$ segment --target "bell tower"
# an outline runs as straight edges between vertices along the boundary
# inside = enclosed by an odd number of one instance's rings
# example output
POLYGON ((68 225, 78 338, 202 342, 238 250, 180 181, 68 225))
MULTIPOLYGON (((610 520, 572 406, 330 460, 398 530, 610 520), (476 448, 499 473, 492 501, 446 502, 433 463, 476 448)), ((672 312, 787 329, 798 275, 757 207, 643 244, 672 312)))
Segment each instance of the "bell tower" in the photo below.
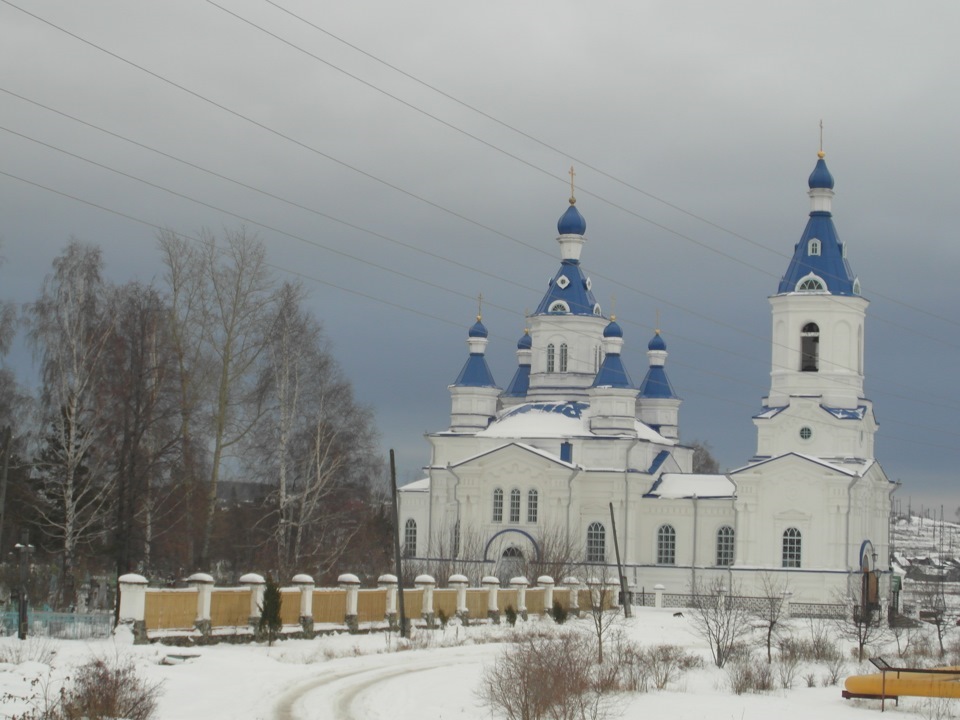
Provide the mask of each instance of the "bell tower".
POLYGON ((839 238, 833 222, 832 209, 834 181, 821 152, 808 182, 811 207, 808 222, 775 295, 770 298, 772 316, 771 390, 763 402, 764 410, 753 419, 758 429, 758 457, 774 457, 791 451, 823 458, 872 458, 875 423, 871 402, 864 397, 864 329, 867 300, 860 296, 860 283, 848 263, 846 246, 839 238))

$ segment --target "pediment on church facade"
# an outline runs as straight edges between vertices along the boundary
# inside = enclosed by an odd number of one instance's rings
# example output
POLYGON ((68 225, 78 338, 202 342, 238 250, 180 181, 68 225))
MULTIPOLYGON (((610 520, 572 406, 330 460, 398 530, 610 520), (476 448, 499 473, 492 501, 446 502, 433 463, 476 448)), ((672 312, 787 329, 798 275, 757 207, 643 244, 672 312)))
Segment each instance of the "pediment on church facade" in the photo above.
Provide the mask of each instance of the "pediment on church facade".
POLYGON ((459 472, 463 470, 475 469, 490 472, 500 466, 516 466, 518 473, 523 468, 536 469, 539 473, 555 469, 571 470, 577 466, 560 459, 559 456, 529 445, 518 443, 508 443, 449 465, 459 472))
POLYGON ((750 479, 754 476, 778 476, 788 472, 800 472, 807 475, 813 470, 820 478, 826 474, 834 474, 838 477, 855 477, 859 475, 863 466, 844 467, 816 457, 791 452, 777 457, 762 460, 735 470, 730 473, 737 482, 750 479))

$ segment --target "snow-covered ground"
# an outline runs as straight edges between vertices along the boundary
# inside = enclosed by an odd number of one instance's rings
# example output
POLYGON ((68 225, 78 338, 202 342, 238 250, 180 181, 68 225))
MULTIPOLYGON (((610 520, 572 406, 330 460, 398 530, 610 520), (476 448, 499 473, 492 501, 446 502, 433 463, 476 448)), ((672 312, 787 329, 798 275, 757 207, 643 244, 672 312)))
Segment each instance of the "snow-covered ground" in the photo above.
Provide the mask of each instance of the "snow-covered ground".
MULTIPOLYGON (((400 645, 395 634, 339 635, 306 640, 286 640, 273 645, 220 645, 186 649, 158 645, 134 646, 126 635, 110 641, 59 641, 29 640, 21 655, 39 655, 43 649, 56 653, 51 660, 0 664, 0 717, 7 718, 29 707, 21 699, 45 689, 53 693, 72 668, 95 655, 111 658, 119 654, 133 659, 143 678, 162 684, 158 716, 162 720, 257 719, 390 720, 479 720, 497 717, 480 705, 475 692, 484 668, 492 664, 505 645, 495 641, 507 633, 547 629, 558 632, 550 619, 519 623, 517 629, 482 627, 419 632, 409 649, 400 645), (183 654, 194 657, 169 666, 163 661, 183 654)), ((676 618, 671 610, 637 609, 635 619, 619 622, 624 634, 645 645, 671 643, 704 657, 704 667, 686 672, 662 691, 622 694, 622 717, 688 719, 838 720, 869 717, 879 712, 879 702, 842 700, 840 686, 822 686, 827 667, 807 663, 799 669, 792 688, 738 696, 731 692, 727 673, 712 666, 707 646, 694 631, 689 616, 676 618), (808 687, 806 676, 813 674, 817 687, 808 687)), ((894 712, 938 719, 960 711, 945 703, 904 698, 894 712)), ((14 654, 19 644, 15 638, 1 638, 0 656, 14 654)), ((590 622, 582 619, 563 626, 581 629, 589 641, 590 622)), ((852 660, 847 663, 848 672, 870 672, 870 666, 859 668, 852 660)), ((791 632, 798 638, 807 631, 798 619, 791 632)), ((895 647, 886 649, 887 657, 896 658, 895 647)))

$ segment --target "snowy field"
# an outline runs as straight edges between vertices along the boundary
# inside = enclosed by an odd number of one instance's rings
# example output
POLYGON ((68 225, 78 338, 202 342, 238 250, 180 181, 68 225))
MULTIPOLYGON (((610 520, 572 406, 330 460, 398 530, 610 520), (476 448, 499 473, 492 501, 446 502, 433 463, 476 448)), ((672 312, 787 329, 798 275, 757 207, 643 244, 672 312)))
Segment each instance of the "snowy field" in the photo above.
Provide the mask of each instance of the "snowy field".
MULTIPOLYGON (((558 629, 550 620, 519 622, 515 631, 507 627, 450 627, 432 632, 420 631, 409 647, 399 643, 395 634, 339 635, 308 640, 281 641, 274 645, 221 645, 186 649, 159 645, 135 646, 124 636, 106 642, 28 640, 17 659, 18 640, 0 638, 0 654, 21 662, 0 663, 0 717, 9 718, 30 708, 26 698, 46 692, 51 696, 76 666, 93 656, 131 658, 144 679, 162 684, 157 717, 163 720, 255 719, 392 720, 478 720, 498 717, 482 706, 475 693, 482 673, 505 647, 501 640, 509 633, 583 631, 586 642, 595 642, 589 620, 580 619, 558 629), (23 657, 54 653, 38 662, 23 657), (177 655, 195 656, 178 662, 177 655)), ((674 617, 672 610, 637 609, 635 619, 617 621, 624 634, 644 645, 671 643, 703 657, 703 667, 685 672, 663 690, 618 695, 620 718, 720 719, 834 720, 871 717, 880 712, 879 701, 841 699, 841 686, 821 686, 827 674, 825 665, 802 664, 790 689, 779 689, 760 694, 733 694, 727 672, 712 666, 707 645, 696 634, 688 617, 674 617), (808 676, 817 686, 808 688, 808 676)), ((897 708, 888 703, 887 711, 911 717, 945 718, 960 712, 948 702, 904 698, 897 708)), ((847 662, 847 673, 870 672, 870 666, 859 668, 852 659, 847 662)), ((802 638, 806 626, 797 619, 790 634, 802 638)), ((885 649, 886 656, 896 658, 895 645, 885 649)))

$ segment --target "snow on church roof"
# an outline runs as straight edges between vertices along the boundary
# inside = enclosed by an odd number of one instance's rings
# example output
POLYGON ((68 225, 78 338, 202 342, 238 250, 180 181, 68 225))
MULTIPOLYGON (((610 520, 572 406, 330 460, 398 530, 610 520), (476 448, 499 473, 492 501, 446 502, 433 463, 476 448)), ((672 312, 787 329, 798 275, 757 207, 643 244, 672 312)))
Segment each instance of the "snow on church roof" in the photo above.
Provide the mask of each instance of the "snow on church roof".
MULTIPOLYGON (((510 409, 505 412, 485 429, 477 433, 477 437, 516 438, 590 437, 594 435, 589 426, 590 415, 590 407, 587 402, 570 402, 552 403, 526 403, 510 409)), ((635 424, 637 434, 640 439, 667 445, 675 444, 638 420, 635 424)))
POLYGON ((735 486, 725 475, 706 474, 664 473, 645 496, 666 499, 690 498, 694 496, 698 498, 725 498, 734 497, 735 486))

